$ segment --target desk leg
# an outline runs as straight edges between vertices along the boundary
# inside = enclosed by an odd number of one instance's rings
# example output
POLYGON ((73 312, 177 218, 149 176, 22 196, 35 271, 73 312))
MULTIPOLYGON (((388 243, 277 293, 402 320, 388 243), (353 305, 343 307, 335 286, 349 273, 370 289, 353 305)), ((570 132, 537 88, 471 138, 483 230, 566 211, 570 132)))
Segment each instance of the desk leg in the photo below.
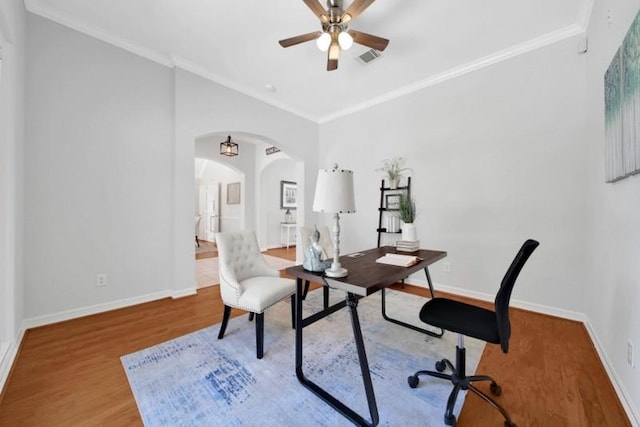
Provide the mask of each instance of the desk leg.
POLYGON ((296 374, 299 379, 304 378, 302 371, 302 332, 303 328, 302 315, 302 301, 304 297, 303 288, 303 282, 301 278, 297 278, 296 282, 297 284, 296 288, 295 307, 295 351, 296 374))
POLYGON ((296 375, 300 383, 305 387, 327 403, 337 411, 357 425, 362 426, 373 427, 377 425, 379 421, 379 417, 362 335, 357 310, 357 298, 352 294, 348 292, 347 299, 347 305, 349 306, 355 341, 368 404, 371 418, 371 423, 340 401, 316 384, 305 377, 302 367, 303 361, 303 330, 302 307, 303 281, 298 277, 296 289, 296 320, 295 324, 296 330, 295 344, 296 348, 295 358, 296 368, 296 375))
POLYGON ((347 293, 347 305, 349 306, 356 347, 358 354, 359 361, 364 384, 365 391, 370 414, 373 426, 377 425, 379 421, 379 417, 367 358, 357 310, 358 300, 352 293, 347 293))
MULTIPOLYGON (((382 302, 381 303, 381 310, 383 318, 388 321, 392 323, 397 324, 416 331, 435 337, 442 337, 445 331, 441 328, 437 328, 440 332, 435 332, 422 328, 407 323, 394 318, 389 317, 386 313, 386 297, 385 290, 384 287, 381 291, 382 302)), ((431 295, 431 298, 434 298, 434 292, 432 283, 428 267, 424 268, 431 295)))

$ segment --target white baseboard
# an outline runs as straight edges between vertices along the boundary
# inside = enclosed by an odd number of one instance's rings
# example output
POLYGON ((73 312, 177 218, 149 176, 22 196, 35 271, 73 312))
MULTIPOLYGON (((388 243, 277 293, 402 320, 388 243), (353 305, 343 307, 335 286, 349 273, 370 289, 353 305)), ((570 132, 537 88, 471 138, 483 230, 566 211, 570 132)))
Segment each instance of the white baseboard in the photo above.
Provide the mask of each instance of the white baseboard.
POLYGON ((131 306, 164 298, 173 297, 174 291, 162 291, 154 293, 143 295, 85 307, 63 311, 47 315, 24 319, 21 326, 23 330, 51 324, 86 316, 131 306))
POLYGON ((18 335, 14 341, 10 343, 4 343, 5 350, 4 351, 3 356, 0 360, 0 394, 4 388, 10 372, 15 360, 17 356, 18 350, 23 339, 25 330, 21 329, 18 335))
POLYGON ((186 288, 172 291, 171 296, 174 299, 182 298, 185 297, 195 295, 197 294, 197 287, 195 286, 191 288, 186 288))
MULTIPOLYGON (((537 304, 515 299, 511 299, 511 306, 534 312, 571 320, 582 322, 586 329, 609 378, 614 387, 616 393, 632 425, 637 427, 640 426, 640 414, 638 410, 634 405, 632 400, 600 343, 587 316, 583 313, 537 304)), ((458 288, 434 283, 434 288, 441 291, 484 301, 494 302, 495 295, 458 288)), ((421 287, 428 288, 428 284, 426 280, 410 278, 406 283, 421 287)))
MULTIPOLYGON (((265 252, 272 249, 279 249, 286 248, 286 245, 269 245, 265 247, 260 247, 260 252, 265 252)), ((291 248, 291 245, 290 246, 291 248)))
POLYGON ((127 307, 169 297, 175 299, 197 294, 197 290, 195 286, 193 287, 170 291, 163 291, 154 293, 81 308, 64 311, 48 315, 40 316, 23 320, 18 337, 13 343, 3 343, 0 347, 0 391, 3 388, 18 351, 26 330, 36 327, 43 326, 68 320, 127 307))
POLYGON ((598 354, 609 377, 619 398, 619 399, 633 426, 640 426, 640 413, 634 405, 631 397, 625 387, 603 348, 588 318, 584 323, 584 324, 598 354))
MULTIPOLYGON (((513 307, 548 315, 581 322, 585 322, 586 318, 585 314, 569 310, 560 309, 555 307, 532 303, 516 299, 512 299, 510 305, 513 307)), ((480 292, 434 283, 434 288, 440 291, 484 301, 493 302, 495 298, 495 294, 491 294, 480 292)), ((404 282, 421 287, 428 288, 428 284, 426 280, 410 278, 404 282)))

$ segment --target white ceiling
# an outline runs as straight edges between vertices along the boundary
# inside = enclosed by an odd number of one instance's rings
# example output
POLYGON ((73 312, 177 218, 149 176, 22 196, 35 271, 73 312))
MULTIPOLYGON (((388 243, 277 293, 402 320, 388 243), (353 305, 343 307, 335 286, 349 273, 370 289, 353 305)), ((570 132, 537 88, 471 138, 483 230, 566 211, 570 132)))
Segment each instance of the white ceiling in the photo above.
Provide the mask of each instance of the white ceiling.
POLYGON ((318 50, 313 41, 285 49, 279 46, 278 40, 321 29, 319 21, 301 0, 25 0, 26 8, 30 11, 169 66, 178 66, 315 121, 323 122, 346 113, 455 76, 584 32, 594 0, 378 0, 353 21, 351 28, 390 39, 390 44, 380 59, 365 66, 354 58, 367 49, 358 45, 341 55, 338 71, 326 72, 326 54, 318 50), (268 91, 264 85, 275 85, 275 92, 268 91))

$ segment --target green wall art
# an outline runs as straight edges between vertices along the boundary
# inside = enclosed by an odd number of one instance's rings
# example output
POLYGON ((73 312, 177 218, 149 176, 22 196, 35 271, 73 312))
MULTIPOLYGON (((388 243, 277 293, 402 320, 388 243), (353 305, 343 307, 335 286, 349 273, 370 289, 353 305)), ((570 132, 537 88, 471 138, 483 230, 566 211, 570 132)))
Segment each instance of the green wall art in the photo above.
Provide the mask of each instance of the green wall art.
POLYGON ((615 55, 604 76, 605 96, 605 179, 608 183, 617 181, 640 172, 640 12, 639 12, 615 55))

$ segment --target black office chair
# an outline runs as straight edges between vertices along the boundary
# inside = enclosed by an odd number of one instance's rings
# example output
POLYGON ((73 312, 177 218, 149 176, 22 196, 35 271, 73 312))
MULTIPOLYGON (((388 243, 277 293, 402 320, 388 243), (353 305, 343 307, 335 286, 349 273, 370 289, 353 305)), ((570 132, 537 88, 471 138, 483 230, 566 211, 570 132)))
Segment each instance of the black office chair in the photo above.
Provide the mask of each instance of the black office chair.
POLYGON ((459 391, 469 389, 498 410, 504 417, 506 426, 515 427, 515 423, 511 419, 508 414, 497 402, 474 386, 471 382, 482 381, 491 381, 490 390, 493 395, 497 396, 501 395, 501 388, 490 376, 482 375, 465 376, 465 358, 464 336, 468 336, 492 343, 500 344, 503 352, 507 354, 511 329, 509 317, 509 302, 513 287, 520 272, 526 262, 539 243, 534 240, 529 239, 522 246, 505 275, 495 299, 495 311, 489 310, 468 304, 444 298, 433 298, 422 307, 419 316, 422 322, 454 332, 458 333, 458 343, 456 349, 456 362, 455 367, 447 358, 435 363, 436 372, 427 370, 417 372, 408 378, 409 387, 415 388, 419 385, 419 375, 428 375, 439 378, 450 380, 454 386, 449 396, 444 417, 445 424, 452 426, 456 424, 456 418, 453 414, 453 410, 459 391), (442 372, 448 367, 453 373, 447 375, 442 372))

